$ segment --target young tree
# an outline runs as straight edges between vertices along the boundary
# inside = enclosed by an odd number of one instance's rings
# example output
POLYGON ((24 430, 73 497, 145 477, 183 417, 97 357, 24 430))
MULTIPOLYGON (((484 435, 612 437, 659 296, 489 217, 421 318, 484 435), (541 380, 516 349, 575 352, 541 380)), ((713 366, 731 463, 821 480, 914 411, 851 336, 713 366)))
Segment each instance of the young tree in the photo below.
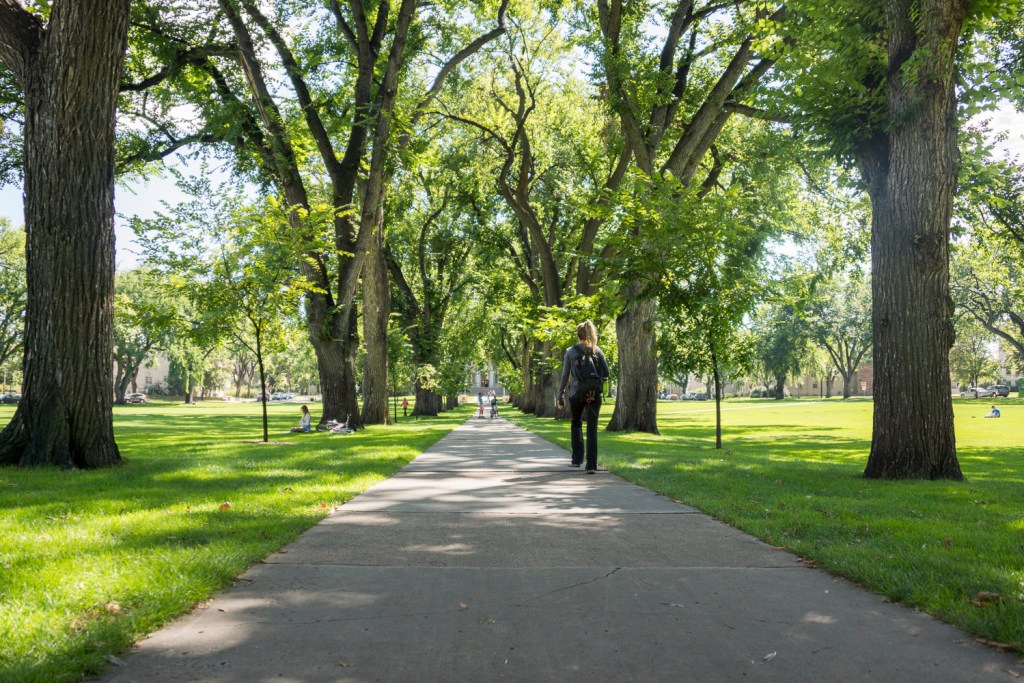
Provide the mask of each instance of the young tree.
POLYGON ((870 286, 862 278, 846 276, 835 282, 818 285, 819 292, 817 297, 813 298, 810 307, 810 325, 814 340, 825 348, 833 364, 843 378, 843 399, 849 398, 852 394, 852 384, 855 373, 870 350, 872 342, 870 286))
POLYGON ((228 336, 254 356, 260 381, 263 418, 263 442, 269 440, 266 404, 268 399, 267 362, 271 354, 284 348, 287 320, 296 316, 302 291, 311 286, 295 271, 296 249, 301 248, 290 223, 291 210, 270 199, 256 205, 248 204, 222 189, 218 192, 206 191, 191 202, 177 206, 172 215, 137 223, 136 229, 144 243, 148 259, 156 265, 179 273, 194 309, 207 322, 206 329, 221 338, 228 336))
POLYGON ((116 275, 115 288, 114 360, 116 365, 115 402, 122 405, 125 401, 125 394, 133 382, 142 364, 149 360, 152 351, 165 350, 177 327, 180 304, 172 300, 173 293, 170 285, 157 271, 138 269, 116 275))
POLYGON ((799 375, 809 339, 809 331, 800 312, 792 302, 779 301, 762 307, 755 319, 755 352, 767 374, 774 382, 773 392, 776 400, 784 400, 787 376, 796 379, 799 375))
POLYGON ((991 334, 973 318, 965 316, 957 320, 956 330, 957 338, 950 353, 951 374, 961 386, 978 387, 982 379, 989 380, 994 379, 999 366, 992 357, 990 349, 993 342, 991 334))
POLYGON ((38 13, 28 11, 16 0, 0 0, 0 59, 20 85, 24 96, 24 181, 28 273, 23 397, 13 418, 0 435, 0 464, 93 468, 118 464, 121 460, 113 435, 111 358, 112 354, 114 275, 113 184, 115 108, 128 32, 129 0, 61 0, 39 5, 38 13))

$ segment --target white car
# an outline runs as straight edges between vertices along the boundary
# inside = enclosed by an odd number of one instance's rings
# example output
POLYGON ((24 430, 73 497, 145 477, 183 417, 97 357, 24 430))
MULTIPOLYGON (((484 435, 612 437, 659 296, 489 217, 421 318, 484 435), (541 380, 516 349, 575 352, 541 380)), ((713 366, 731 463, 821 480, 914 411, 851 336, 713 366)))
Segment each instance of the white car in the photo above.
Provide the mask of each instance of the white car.
POLYGON ((142 393, 130 393, 125 395, 125 402, 129 404, 145 404, 147 401, 147 396, 142 393))
POLYGON ((973 398, 990 397, 995 396, 996 392, 988 388, 980 387, 972 387, 960 392, 960 397, 975 397, 973 398))

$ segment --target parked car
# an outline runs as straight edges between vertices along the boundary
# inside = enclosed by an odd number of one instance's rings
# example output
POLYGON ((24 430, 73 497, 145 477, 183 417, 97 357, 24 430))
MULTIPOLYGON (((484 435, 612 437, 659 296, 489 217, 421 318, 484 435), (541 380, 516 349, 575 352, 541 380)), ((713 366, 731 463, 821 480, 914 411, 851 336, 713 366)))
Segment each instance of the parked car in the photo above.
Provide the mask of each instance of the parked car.
POLYGON ((19 404, 21 396, 17 394, 6 394, 1 396, 0 397, 0 403, 7 404, 19 404))
POLYGON ((1008 397, 1010 390, 1008 386, 1004 385, 994 385, 987 388, 995 393, 993 394, 1002 397, 1008 397))
POLYGON ((147 401, 147 396, 142 393, 130 393, 125 395, 125 402, 129 404, 145 404, 147 401))
POLYGON ((989 388, 979 387, 972 387, 960 392, 960 397, 975 397, 973 398, 990 397, 997 394, 989 388))

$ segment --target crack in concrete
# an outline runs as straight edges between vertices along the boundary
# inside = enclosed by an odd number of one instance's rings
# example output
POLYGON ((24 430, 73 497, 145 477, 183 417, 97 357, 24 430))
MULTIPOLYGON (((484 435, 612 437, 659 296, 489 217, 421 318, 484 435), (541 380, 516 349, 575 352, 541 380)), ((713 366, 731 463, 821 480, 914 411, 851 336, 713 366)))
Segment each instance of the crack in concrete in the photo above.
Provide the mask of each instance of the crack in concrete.
POLYGON ((517 607, 521 607, 526 604, 554 594, 560 592, 581 586, 587 585, 608 578, 622 569, 622 567, 616 567, 611 571, 604 575, 585 581, 580 582, 544 593, 536 596, 516 605, 517 607))

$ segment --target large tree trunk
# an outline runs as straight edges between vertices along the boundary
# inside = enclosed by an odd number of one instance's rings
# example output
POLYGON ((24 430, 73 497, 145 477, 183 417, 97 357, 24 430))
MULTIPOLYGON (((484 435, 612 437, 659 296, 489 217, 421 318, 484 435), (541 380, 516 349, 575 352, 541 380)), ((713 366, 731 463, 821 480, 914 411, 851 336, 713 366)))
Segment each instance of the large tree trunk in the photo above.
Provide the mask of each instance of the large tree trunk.
POLYGON ((654 299, 643 299, 633 303, 616 318, 616 332, 619 349, 619 388, 612 417, 607 429, 611 431, 640 431, 658 434, 657 421, 657 359, 655 353, 655 322, 658 302, 654 299))
POLYGON ((366 424, 391 424, 388 402, 388 323, 391 307, 391 292, 380 227, 364 263, 363 274, 363 329, 366 353, 364 367, 362 420, 366 424))
POLYGON ((785 397, 785 385, 786 375, 775 376, 775 387, 774 392, 776 400, 783 400, 785 397))
POLYGON ((135 372, 137 372, 137 366, 126 370, 121 370, 119 365, 120 376, 115 385, 115 394, 114 401, 118 404, 124 404, 127 390, 133 379, 135 372))
POLYGON ((520 367, 523 387, 522 392, 516 405, 523 413, 533 413, 535 409, 535 403, 536 399, 533 384, 534 384, 533 371, 533 345, 528 341, 524 341, 522 348, 522 361, 520 367))
POLYGON ((853 375, 853 372, 843 373, 843 399, 849 399, 853 393, 852 386, 853 388, 853 375))
POLYGON ((329 420, 361 422, 356 391, 356 357, 359 341, 356 331, 356 317, 353 308, 349 306, 347 310, 339 311, 332 316, 334 338, 320 339, 322 327, 313 321, 309 323, 311 341, 317 358, 318 374, 321 384, 322 410, 321 423, 329 420))
POLYGON ((442 409, 442 396, 436 390, 423 388, 417 380, 415 388, 415 402, 412 414, 415 416, 437 416, 442 409))
POLYGON ((568 414, 567 408, 559 411, 556 406, 558 386, 560 381, 562 367, 561 356, 554 352, 552 342, 545 342, 537 345, 537 353, 541 361, 535 365, 538 373, 533 382, 534 404, 534 414, 540 417, 560 417, 568 414))
POLYGON ((0 437, 0 464, 91 468, 121 463, 112 425, 113 297, 114 293, 113 152, 116 101, 126 44, 129 0, 82 0, 53 3, 47 29, 15 3, 4 2, 0 17, 0 56, 23 86, 26 115, 23 127, 27 248, 27 294, 23 396, 16 413, 0 437))
POLYGON ((872 289, 875 381, 872 447, 864 476, 870 478, 963 479, 956 455, 948 355, 954 340, 953 305, 949 291, 949 233, 958 169, 954 59, 967 3, 963 0, 888 1, 889 53, 888 101, 893 126, 885 141, 860 159, 872 201, 872 289), (913 57, 915 69, 905 68, 913 57))

